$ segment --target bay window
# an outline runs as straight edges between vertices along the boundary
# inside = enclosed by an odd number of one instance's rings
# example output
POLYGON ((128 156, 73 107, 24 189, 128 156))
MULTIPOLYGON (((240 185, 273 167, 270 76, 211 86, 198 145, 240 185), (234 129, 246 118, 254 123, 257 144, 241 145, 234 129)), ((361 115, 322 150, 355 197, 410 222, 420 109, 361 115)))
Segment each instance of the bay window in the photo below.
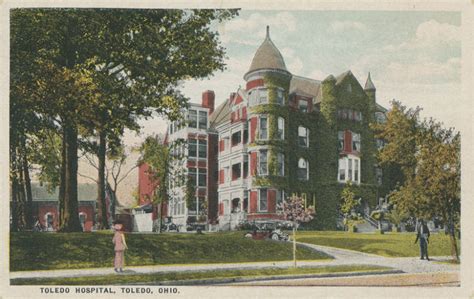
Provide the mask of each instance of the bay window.
POLYGON ((268 137, 267 118, 267 116, 260 116, 259 119, 259 139, 261 139, 266 140, 268 137))
POLYGON ((195 110, 189 110, 188 113, 188 126, 191 128, 197 128, 197 111, 195 110))
POLYGON ((348 155, 339 159, 338 168, 338 181, 342 183, 349 181, 351 181, 357 184, 360 184, 361 176, 360 158, 352 155, 348 155))

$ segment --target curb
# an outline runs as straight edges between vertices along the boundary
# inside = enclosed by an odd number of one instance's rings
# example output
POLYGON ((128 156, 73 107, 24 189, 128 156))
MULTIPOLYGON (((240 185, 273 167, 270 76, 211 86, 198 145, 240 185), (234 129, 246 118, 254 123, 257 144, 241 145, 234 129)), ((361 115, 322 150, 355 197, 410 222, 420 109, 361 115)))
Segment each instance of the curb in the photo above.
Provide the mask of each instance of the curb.
POLYGON ((313 274, 291 275, 266 276, 260 277, 250 277, 234 278, 212 279, 181 280, 164 282, 144 283, 130 284, 133 285, 173 285, 181 286, 204 285, 215 285, 233 283, 247 282, 258 281, 270 281, 292 279, 317 278, 345 277, 352 277, 368 275, 398 274, 406 273, 400 270, 384 270, 380 271, 372 271, 350 272, 329 273, 313 274))

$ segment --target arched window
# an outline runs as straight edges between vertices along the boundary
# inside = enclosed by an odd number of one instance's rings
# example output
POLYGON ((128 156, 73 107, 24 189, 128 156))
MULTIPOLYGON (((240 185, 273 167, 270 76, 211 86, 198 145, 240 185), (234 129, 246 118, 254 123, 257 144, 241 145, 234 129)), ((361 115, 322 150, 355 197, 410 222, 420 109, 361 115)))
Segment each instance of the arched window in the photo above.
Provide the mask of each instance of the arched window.
POLYGON ((303 180, 308 180, 308 175, 309 165, 307 160, 303 158, 300 158, 298 161, 298 166, 297 175, 298 179, 303 180))

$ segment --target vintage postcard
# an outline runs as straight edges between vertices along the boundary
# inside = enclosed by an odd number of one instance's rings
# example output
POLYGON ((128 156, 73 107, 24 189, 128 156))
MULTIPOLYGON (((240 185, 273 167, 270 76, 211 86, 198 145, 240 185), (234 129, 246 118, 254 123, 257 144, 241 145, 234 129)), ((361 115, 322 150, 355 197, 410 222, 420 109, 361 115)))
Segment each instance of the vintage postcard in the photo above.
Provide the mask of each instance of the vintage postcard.
POLYGON ((472 51, 473 5, 468 1, 447 2, 371 2, 347 1, 338 3, 290 1, 234 2, 13 2, 2 2, 2 116, 1 147, 2 246, 0 298, 58 298, 79 296, 89 298, 220 297, 336 297, 347 298, 388 297, 473 298, 473 260, 468 251, 472 243, 472 156, 472 51))

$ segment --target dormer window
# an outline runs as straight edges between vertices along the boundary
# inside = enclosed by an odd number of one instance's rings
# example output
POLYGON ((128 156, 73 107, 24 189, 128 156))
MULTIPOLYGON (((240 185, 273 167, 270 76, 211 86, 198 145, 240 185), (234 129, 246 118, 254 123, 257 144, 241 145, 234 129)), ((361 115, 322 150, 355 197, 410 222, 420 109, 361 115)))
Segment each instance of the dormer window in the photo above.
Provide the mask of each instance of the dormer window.
POLYGON ((304 99, 300 99, 299 101, 298 99, 298 107, 299 111, 304 113, 308 112, 308 101, 304 99))

